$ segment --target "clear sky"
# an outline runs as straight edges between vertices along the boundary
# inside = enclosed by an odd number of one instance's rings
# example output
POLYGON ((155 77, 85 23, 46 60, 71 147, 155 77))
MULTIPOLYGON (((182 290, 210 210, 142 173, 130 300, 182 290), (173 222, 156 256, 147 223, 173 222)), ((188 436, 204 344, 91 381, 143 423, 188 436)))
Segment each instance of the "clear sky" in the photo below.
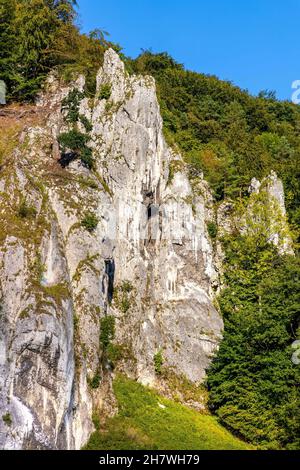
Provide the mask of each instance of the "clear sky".
POLYGON ((254 94, 264 89, 275 90, 279 99, 291 99, 291 83, 295 80, 300 80, 300 0, 83 0, 78 0, 80 16, 79 21, 83 32, 98 28, 110 32, 110 40, 120 43, 124 49, 124 53, 133 57, 137 56, 142 48, 147 49, 151 48, 153 52, 167 51, 188 69, 218 76, 219 78, 229 80, 254 94))

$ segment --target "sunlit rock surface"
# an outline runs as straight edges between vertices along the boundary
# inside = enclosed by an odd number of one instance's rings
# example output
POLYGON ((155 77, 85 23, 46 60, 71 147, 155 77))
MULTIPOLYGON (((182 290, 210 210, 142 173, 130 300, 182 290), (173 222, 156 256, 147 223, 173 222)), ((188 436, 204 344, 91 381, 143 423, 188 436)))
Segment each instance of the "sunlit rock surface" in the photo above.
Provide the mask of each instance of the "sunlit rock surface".
MULTIPOLYGON (((78 161, 73 161, 64 170, 57 161, 60 157, 57 135, 70 129, 60 104, 71 88, 84 89, 84 77, 68 88, 51 75, 46 89, 36 105, 44 117, 37 126, 24 129, 12 159, 0 174, 1 220, 0 255, 0 413, 5 419, 0 420, 0 447, 7 449, 78 449, 86 443, 93 429, 92 414, 95 409, 109 414, 117 411, 111 387, 112 365, 103 355, 100 339, 101 319, 108 315, 116 319, 114 344, 122 351, 116 368, 145 384, 155 386, 157 379, 154 364, 155 354, 161 352, 164 366, 196 383, 201 382, 222 337, 223 322, 214 305, 215 296, 219 292, 223 253, 219 245, 213 242, 207 231, 207 223, 218 223, 220 231, 229 231, 231 226, 231 205, 227 202, 215 215, 213 198, 207 182, 200 177, 195 185, 190 183, 181 157, 168 147, 164 139, 154 80, 150 77, 129 76, 117 54, 109 49, 97 78, 96 100, 82 99, 79 112, 92 122, 89 144, 93 151, 96 168, 92 173, 78 161), (87 213, 92 213, 99 219, 96 229, 90 233, 80 224, 87 213), (23 202, 35 212, 23 219, 19 212, 23 202), (101 88, 109 84, 111 90, 109 98, 100 100, 101 88)), ((281 183, 273 173, 266 184, 268 195, 277 201, 281 212, 285 216, 284 197, 281 183)), ((261 185, 252 183, 254 195, 261 191, 261 185)))

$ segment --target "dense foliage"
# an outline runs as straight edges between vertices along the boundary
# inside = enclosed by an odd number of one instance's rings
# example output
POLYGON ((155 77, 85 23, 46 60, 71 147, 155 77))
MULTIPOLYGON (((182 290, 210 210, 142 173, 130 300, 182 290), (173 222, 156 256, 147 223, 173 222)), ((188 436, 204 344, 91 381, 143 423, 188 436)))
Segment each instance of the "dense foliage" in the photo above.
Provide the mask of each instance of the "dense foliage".
POLYGON ((106 316, 101 319, 100 338, 100 343, 101 343, 104 350, 106 350, 111 342, 114 338, 115 334, 115 319, 113 316, 107 315, 109 316, 106 316))
POLYGON ((98 223, 98 219, 94 214, 90 213, 89 213, 87 214, 86 214, 81 223, 81 224, 88 232, 92 233, 97 227, 98 223))
POLYGON ((87 82, 87 93, 95 93, 95 77, 101 63, 105 49, 109 46, 118 47, 106 41, 104 33, 99 30, 93 31, 90 35, 80 34, 75 22, 76 12, 74 8, 76 4, 76 0, 0 0, 0 79, 6 82, 8 94, 7 100, 31 101, 39 90, 49 71, 56 68, 65 79, 71 79, 77 73, 85 73, 87 82))
POLYGON ((210 404, 224 423, 233 431, 250 441, 268 448, 300 448, 300 399, 299 394, 300 368, 292 362, 292 343, 296 339, 300 318, 300 260, 292 256, 280 257, 275 249, 262 237, 259 241, 249 237, 238 236, 227 241, 226 271, 225 280, 227 286, 220 298, 220 305, 225 324, 225 335, 218 354, 209 372, 210 404))

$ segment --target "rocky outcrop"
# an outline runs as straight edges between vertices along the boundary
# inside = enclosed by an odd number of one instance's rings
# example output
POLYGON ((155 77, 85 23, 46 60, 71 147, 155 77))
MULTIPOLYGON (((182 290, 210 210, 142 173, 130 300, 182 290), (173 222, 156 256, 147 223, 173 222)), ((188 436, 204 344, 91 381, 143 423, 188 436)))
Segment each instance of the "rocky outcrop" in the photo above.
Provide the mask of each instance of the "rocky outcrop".
MULTIPOLYGON (((46 114, 38 126, 24 129, 14 156, 0 173, 1 207, 0 269, 1 314, 0 359, 1 376, 0 400, 0 447, 8 449, 32 448, 71 449, 84 445, 93 429, 92 412, 113 413, 116 408, 111 387, 113 367, 146 384, 156 386, 155 358, 159 354, 164 367, 196 383, 200 383, 222 336, 223 322, 214 305, 215 294, 219 291, 222 253, 217 250, 208 233, 207 225, 215 220, 213 199, 208 185, 202 178, 190 183, 181 157, 168 147, 163 137, 161 116, 156 96, 155 83, 151 77, 129 76, 117 54, 112 50, 108 50, 97 78, 97 91, 95 99, 81 98, 79 113, 92 123, 88 144, 93 150, 95 167, 92 172, 77 159, 71 159, 65 169, 59 165, 58 135, 70 129, 61 103, 72 89, 84 90, 84 77, 67 87, 51 75, 46 89, 36 105, 46 114), (91 213, 98 224, 88 231, 82 222, 91 213), (105 318, 113 319, 115 332, 106 333, 105 318), (111 343, 109 352, 103 337, 107 334, 111 343)), ((82 119, 77 128, 84 132, 82 119)))
POLYGON ((134 303, 129 310, 123 313, 114 300, 108 309, 117 319, 117 341, 129 345, 136 360, 136 366, 133 372, 137 379, 150 384, 155 381, 153 358, 157 350, 161 350, 166 364, 195 382, 203 378, 209 359, 221 336, 222 322, 212 303, 213 291, 218 282, 213 260, 213 251, 206 229, 207 211, 211 196, 206 186, 206 196, 198 196, 194 194, 179 156, 174 155, 166 145, 162 132, 162 122, 157 101, 154 81, 149 77, 126 77, 123 64, 112 50, 106 54, 106 62, 98 77, 98 85, 111 84, 111 106, 116 111, 105 113, 106 102, 102 101, 96 104, 93 113, 93 136, 99 172, 107 183, 112 194, 110 214, 114 219, 116 229, 108 241, 112 249, 110 256, 115 262, 115 289, 122 288, 122 283, 129 282, 134 290, 134 303), (173 175, 170 179, 170 165, 173 169, 173 175))
MULTIPOLYGON (((220 237, 232 234, 235 231, 253 236, 263 237, 276 246, 280 254, 294 254, 293 247, 293 243, 287 218, 285 203, 285 196, 282 182, 273 170, 270 175, 264 178, 260 181, 255 178, 252 179, 249 188, 249 197, 244 200, 237 203, 227 200, 221 203, 217 211, 217 222, 220 237)), ((219 260, 222 259, 222 249, 220 244, 218 244, 219 252, 219 260)))
POLYGON ((293 244, 286 213, 285 202, 284 185, 273 170, 271 174, 260 182, 253 177, 249 190, 250 196, 247 213, 245 217, 245 230, 250 232, 258 226, 262 227, 268 240, 277 247, 280 254, 294 254, 293 248, 293 244))

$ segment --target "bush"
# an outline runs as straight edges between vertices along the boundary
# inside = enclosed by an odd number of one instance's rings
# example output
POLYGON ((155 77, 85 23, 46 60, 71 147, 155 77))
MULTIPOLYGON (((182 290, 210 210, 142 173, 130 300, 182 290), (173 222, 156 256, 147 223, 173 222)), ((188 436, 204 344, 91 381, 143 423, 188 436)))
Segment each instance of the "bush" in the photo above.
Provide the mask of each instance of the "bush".
POLYGON ((89 136, 80 132, 75 129, 73 129, 68 132, 60 134, 58 141, 61 149, 65 154, 65 158, 68 162, 68 155, 70 155, 69 161, 72 161, 73 159, 80 158, 81 162, 90 170, 94 168, 94 163, 92 155, 92 150, 86 145, 89 140, 89 136), (71 151, 71 155, 67 153, 71 151))
POLYGON ((84 187, 86 187, 92 189, 98 189, 99 186, 98 186, 97 182, 90 178, 87 178, 80 176, 77 181, 84 187))
POLYGON ((154 356, 153 361, 154 359, 154 368, 157 375, 161 375, 162 372, 163 358, 161 350, 159 350, 154 356))
POLYGON ((74 123, 74 124, 78 121, 80 117, 79 112, 79 108, 81 100, 84 98, 84 94, 77 89, 72 89, 69 93, 67 97, 63 99, 62 104, 62 110, 66 110, 67 114, 66 118, 67 122, 74 123))
POLYGON ((121 286, 121 290, 125 293, 129 293, 133 291, 133 285, 128 281, 124 281, 121 286))
POLYGON ((83 115, 79 115, 79 119, 80 121, 84 126, 87 133, 91 132, 93 128, 93 126, 92 124, 87 117, 83 115))
POLYGON ((99 388, 101 380, 100 376, 97 372, 92 378, 88 378, 88 382, 89 386, 93 389, 95 389, 99 388))
POLYGON ((217 225, 213 222, 209 222, 207 225, 207 229, 210 237, 213 239, 215 239, 217 237, 218 231, 217 225))
POLYGON ((112 316, 106 316, 100 320, 100 342, 102 345, 104 350, 108 350, 107 349, 109 345, 113 340, 115 336, 115 318, 112 316))
POLYGON ((19 217, 24 218, 32 218, 36 217, 37 213, 37 210, 32 206, 28 206, 25 201, 23 201, 20 206, 18 212, 19 217))
POLYGON ((116 306, 121 312, 126 313, 134 302, 133 296, 131 294, 133 290, 133 288, 132 284, 128 281, 124 281, 119 287, 115 289, 114 300, 116 306))
POLYGON ((11 426, 12 424, 12 419, 10 413, 7 413, 2 416, 3 421, 7 426, 11 426))
POLYGON ((94 214, 90 213, 88 214, 87 214, 81 222, 81 224, 88 232, 92 233, 96 228, 98 224, 98 219, 94 214))
POLYGON ((104 84, 100 89, 99 95, 99 99, 101 100, 105 99, 106 100, 110 98, 111 94, 111 85, 109 84, 104 84))
POLYGON ((58 140, 60 146, 63 151, 70 150, 77 152, 84 150, 89 139, 90 138, 86 135, 74 129, 73 129, 68 132, 63 133, 59 135, 58 140))
POLYGON ((94 161, 92 155, 92 151, 90 148, 86 147, 81 151, 80 155, 80 159, 83 165, 89 169, 92 170, 94 167, 94 161))
POLYGON ((124 346, 110 343, 107 348, 107 356, 111 363, 113 367, 114 367, 117 362, 124 356, 124 346))
POLYGON ((120 306, 120 310, 124 313, 126 313, 130 308, 130 301, 128 297, 127 296, 123 296, 121 300, 120 306))

